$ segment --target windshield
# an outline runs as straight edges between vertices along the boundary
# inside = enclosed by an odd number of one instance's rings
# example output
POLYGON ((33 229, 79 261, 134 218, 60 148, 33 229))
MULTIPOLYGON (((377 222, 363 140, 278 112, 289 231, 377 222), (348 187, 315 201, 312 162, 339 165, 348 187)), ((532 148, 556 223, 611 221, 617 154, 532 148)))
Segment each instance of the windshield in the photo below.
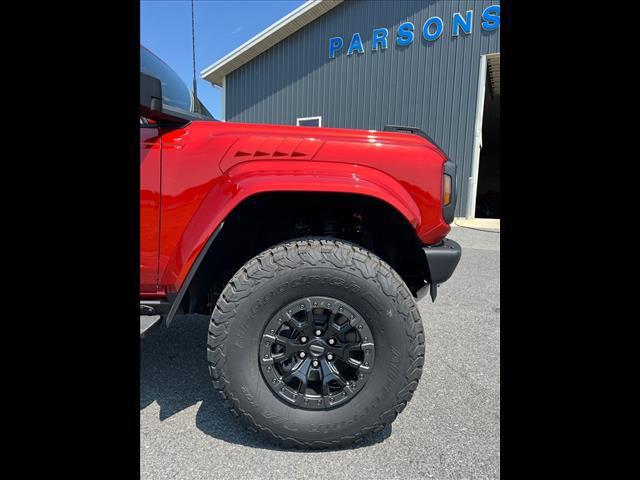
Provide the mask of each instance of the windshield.
POLYGON ((176 109, 184 110, 189 112, 198 113, 209 118, 214 119, 210 113, 199 100, 193 96, 192 92, 177 74, 163 61, 141 45, 140 48, 140 72, 160 79, 162 86, 163 105, 176 109))

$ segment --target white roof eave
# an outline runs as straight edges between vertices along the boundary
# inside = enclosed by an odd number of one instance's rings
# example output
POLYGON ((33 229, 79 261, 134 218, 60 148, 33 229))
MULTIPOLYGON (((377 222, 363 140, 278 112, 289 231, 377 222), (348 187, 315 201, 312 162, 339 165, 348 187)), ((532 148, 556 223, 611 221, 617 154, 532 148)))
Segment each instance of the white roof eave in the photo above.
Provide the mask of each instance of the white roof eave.
POLYGON ((222 81, 225 76, 253 59, 276 44, 338 5, 344 0, 310 0, 305 3, 261 32, 208 67, 201 71, 201 77, 215 85, 222 86, 222 81))

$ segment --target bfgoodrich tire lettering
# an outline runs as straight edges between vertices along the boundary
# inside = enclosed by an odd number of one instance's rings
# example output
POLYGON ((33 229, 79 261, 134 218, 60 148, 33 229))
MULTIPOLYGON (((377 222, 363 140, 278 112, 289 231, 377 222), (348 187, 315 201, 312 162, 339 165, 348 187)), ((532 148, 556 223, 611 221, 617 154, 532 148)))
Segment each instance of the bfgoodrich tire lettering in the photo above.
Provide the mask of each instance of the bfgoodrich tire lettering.
POLYGON ((342 241, 307 240, 286 243, 265 251, 250 261, 236 273, 224 290, 214 309, 209 327, 208 346, 209 369, 214 385, 227 406, 251 429, 284 446, 322 448, 348 445, 373 432, 379 431, 392 422, 411 398, 421 376, 424 359, 424 338, 421 320, 413 298, 405 284, 390 267, 370 252, 342 241), (281 308, 297 299, 322 295, 342 300, 352 306, 365 318, 371 330, 376 347, 374 368, 362 390, 347 403, 330 409, 308 410, 287 404, 268 386, 260 368, 259 350, 265 325, 281 308))

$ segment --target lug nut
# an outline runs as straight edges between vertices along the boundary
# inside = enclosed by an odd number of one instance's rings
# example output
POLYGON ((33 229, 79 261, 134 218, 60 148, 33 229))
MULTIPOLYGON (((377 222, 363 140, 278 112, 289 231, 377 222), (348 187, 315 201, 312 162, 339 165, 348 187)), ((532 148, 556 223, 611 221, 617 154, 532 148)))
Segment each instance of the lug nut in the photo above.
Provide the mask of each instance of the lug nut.
POLYGON ((303 351, 299 352, 300 359, 301 358, 305 358, 306 354, 304 351, 303 351))
POLYGON ((315 335, 318 336, 322 335, 322 331, 320 329, 316 329, 318 330, 315 330, 315 335))
POLYGON ((334 357, 332 353, 328 353, 327 355, 327 359, 329 360, 333 360, 334 357))
POLYGON ((335 339, 331 338, 328 341, 328 342, 330 345, 334 345, 335 343, 335 339))
POLYGON ((313 366, 314 367, 318 367, 319 363, 317 360, 313 360, 312 364, 313 366))
POLYGON ((300 340, 303 344, 304 343, 307 341, 307 337, 306 336, 302 336, 301 338, 300 336, 300 340))

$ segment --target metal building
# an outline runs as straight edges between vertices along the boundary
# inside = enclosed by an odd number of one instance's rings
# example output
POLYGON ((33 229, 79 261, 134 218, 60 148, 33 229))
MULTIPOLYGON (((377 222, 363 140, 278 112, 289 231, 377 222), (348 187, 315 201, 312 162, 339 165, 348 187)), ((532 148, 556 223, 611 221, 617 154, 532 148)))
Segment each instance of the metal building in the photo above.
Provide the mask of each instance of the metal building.
POLYGON ((500 0, 310 0, 200 73, 202 77, 222 89, 223 120, 230 121, 382 130, 385 125, 402 125, 418 127, 427 133, 458 165, 458 190, 460 194, 456 211, 458 217, 499 217, 499 196, 500 0))

